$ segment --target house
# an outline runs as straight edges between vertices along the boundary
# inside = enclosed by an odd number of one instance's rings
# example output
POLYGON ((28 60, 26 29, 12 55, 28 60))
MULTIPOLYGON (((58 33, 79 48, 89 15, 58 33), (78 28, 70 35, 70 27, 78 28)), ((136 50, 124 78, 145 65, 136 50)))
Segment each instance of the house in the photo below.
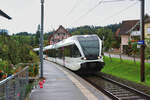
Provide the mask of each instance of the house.
POLYGON ((145 23, 145 39, 146 39, 150 38, 150 17, 148 18, 144 21, 145 23))
POLYGON ((121 44, 120 45, 121 53, 127 53, 128 51, 127 52, 128 48, 128 44, 129 40, 132 40, 130 39, 135 40, 133 39, 138 40, 140 37, 140 33, 139 28, 140 30, 139 24, 139 20, 125 20, 127 21, 123 21, 120 27, 117 31, 116 34, 119 34, 121 38, 121 44))
POLYGON ((1 10, 0 11, 0 16, 2 16, 8 19, 13 19, 1 10))
POLYGON ((61 24, 58 29, 48 37, 49 44, 51 45, 56 43, 71 36, 71 35, 61 24))

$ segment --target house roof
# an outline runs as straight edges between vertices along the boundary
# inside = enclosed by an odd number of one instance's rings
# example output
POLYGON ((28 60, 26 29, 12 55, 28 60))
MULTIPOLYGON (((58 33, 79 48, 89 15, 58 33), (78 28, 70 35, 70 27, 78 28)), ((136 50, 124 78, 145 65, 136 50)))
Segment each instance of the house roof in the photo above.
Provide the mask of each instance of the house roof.
POLYGON ((115 37, 118 37, 120 32, 120 28, 118 28, 115 34, 115 37))
POLYGON ((145 19, 145 23, 150 23, 150 16, 149 18, 145 19))
POLYGON ((70 35, 71 35, 61 24, 58 29, 51 34, 48 38, 48 40, 56 33, 62 33, 64 32, 70 35), (63 29, 63 32, 62 31, 63 29))
POLYGON ((140 21, 138 20, 125 20, 127 21, 123 21, 120 27, 120 29, 119 34, 122 35, 128 35, 129 33, 128 32, 140 21))
POLYGON ((1 10, 0 11, 0 15, 8 19, 13 19, 1 10))
POLYGON ((62 30, 66 33, 70 34, 61 24, 58 29, 54 32, 54 34, 57 33, 64 33, 59 30, 62 30))

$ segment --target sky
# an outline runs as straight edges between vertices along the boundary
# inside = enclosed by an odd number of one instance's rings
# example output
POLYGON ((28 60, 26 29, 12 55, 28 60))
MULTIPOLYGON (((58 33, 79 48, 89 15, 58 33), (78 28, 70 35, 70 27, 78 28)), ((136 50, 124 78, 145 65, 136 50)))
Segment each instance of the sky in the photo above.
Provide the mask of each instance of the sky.
MULTIPOLYGON (((63 25, 65 28, 69 28, 82 26, 84 25, 103 26, 118 23, 123 21, 124 20, 130 20, 139 19, 140 17, 140 1, 138 0, 45 0, 44 5, 44 32, 48 32, 54 30, 55 30, 60 26, 58 25, 63 25), (117 2, 105 2, 107 1, 119 1, 117 2)), ((6 29, 10 32, 8 33, 11 34, 21 32, 25 32, 36 33, 38 25, 39 24, 41 23, 41 9, 40 11, 41 5, 40 0, 0 0, 0 9, 6 13, 11 17, 12 17, 12 21, 0 16, 0 29, 6 29)), ((145 13, 149 14, 150 15, 150 4, 150 0, 145 0, 145 13)))

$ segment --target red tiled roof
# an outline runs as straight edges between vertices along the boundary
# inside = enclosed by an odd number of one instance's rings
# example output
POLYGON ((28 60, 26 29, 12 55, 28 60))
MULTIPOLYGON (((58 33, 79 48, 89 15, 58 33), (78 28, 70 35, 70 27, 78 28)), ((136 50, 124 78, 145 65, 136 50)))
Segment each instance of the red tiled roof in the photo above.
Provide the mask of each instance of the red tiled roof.
POLYGON ((122 35, 127 35, 129 30, 137 24, 138 21, 139 23, 139 20, 125 20, 127 21, 123 21, 120 27, 120 31, 119 34, 122 35))

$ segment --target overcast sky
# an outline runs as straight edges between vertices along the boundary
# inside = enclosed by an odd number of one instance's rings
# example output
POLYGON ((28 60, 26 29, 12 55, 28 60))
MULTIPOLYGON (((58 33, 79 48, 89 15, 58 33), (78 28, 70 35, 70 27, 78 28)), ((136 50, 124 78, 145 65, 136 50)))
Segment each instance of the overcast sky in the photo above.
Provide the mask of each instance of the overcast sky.
MULTIPOLYGON (((113 24, 121 22, 123 20, 128 20, 139 19, 140 17, 140 4, 139 0, 126 0, 119 2, 103 2, 99 3, 101 0, 49 0, 45 0, 44 6, 45 6, 44 28, 44 33, 58 28, 59 25, 63 25, 65 28, 69 28, 74 27, 86 25, 103 26, 110 24, 113 24)), ((12 20, 8 20, 0 16, 0 29, 8 29, 9 33, 10 34, 20 32, 25 32, 23 31, 34 33, 36 32, 38 24, 40 24, 40 0, 0 0, 0 9, 12 17, 12 20)), ((150 0, 145 0, 146 2, 145 9, 145 13, 147 13, 150 15, 150 4, 150 0)), ((101 1, 117 1, 115 0, 103 0, 101 1)))

